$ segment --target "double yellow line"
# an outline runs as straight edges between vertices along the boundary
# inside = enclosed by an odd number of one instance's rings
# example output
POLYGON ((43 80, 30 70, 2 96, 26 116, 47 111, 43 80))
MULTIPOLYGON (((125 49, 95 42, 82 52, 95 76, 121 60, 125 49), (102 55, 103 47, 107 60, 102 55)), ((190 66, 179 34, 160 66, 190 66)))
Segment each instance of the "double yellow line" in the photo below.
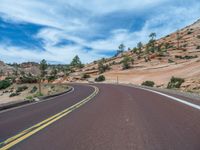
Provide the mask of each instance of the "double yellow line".
POLYGON ((58 113, 55 115, 46 119, 43 121, 31 127, 8 139, 1 143, 0 144, 0 150, 7 150, 20 142, 36 133, 53 123, 58 120, 72 112, 74 110, 80 107, 89 101, 98 94, 99 90, 97 87, 93 86, 91 86, 95 89, 93 93, 81 101, 66 109, 59 113, 58 113))

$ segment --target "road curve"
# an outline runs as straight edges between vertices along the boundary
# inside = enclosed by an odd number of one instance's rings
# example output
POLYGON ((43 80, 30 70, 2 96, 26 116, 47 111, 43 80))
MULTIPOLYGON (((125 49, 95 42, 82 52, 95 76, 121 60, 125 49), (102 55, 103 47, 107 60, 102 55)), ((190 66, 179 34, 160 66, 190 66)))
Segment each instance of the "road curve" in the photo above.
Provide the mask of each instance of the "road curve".
MULTIPOLYGON (((96 85, 100 90, 99 94, 86 104, 37 133, 27 139, 12 147, 12 149, 21 150, 73 150, 180 150, 200 150, 200 111, 191 107, 170 99, 161 95, 140 89, 117 85, 100 85, 96 85)), ((0 139, 3 140, 24 129, 58 112, 75 102, 79 101, 91 93, 92 93, 93 89, 83 85, 76 86, 74 93, 60 97, 55 100, 49 101, 50 105, 43 103, 14 110, 13 111, 0 114, 0 139)))
POLYGON ((43 101, 42 102, 29 105, 18 108, 12 109, 4 112, 0 112, 0 142, 1 142, 14 135, 38 123, 51 116, 56 114, 69 107, 75 104, 85 98, 94 91, 94 88, 90 87, 91 86, 79 85, 80 86, 74 85, 74 89, 72 92, 61 95, 56 97, 49 100, 43 101))

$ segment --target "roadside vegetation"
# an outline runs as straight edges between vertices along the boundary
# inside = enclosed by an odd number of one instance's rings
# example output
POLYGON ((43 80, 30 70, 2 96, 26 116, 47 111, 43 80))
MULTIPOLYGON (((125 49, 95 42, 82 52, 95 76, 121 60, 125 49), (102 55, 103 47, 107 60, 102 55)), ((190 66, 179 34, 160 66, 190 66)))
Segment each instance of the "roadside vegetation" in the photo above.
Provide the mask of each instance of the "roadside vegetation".
POLYGON ((100 82, 105 81, 105 76, 103 75, 101 75, 96 78, 95 79, 96 82, 100 82))
POLYGON ((152 81, 145 81, 140 85, 152 87, 156 84, 152 81))
POLYGON ((184 84, 185 80, 182 78, 174 77, 173 76, 168 84, 167 88, 170 89, 176 88, 180 88, 183 82, 184 84))

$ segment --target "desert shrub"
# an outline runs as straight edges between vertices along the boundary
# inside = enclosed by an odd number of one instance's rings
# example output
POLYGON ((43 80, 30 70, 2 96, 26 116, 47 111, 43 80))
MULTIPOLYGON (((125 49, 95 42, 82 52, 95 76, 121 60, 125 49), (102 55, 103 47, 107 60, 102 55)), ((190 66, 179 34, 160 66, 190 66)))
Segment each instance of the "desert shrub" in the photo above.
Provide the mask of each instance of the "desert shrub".
POLYGON ((169 82, 167 87, 168 89, 175 88, 180 88, 181 85, 185 80, 181 78, 176 77, 172 77, 170 80, 170 82, 169 82))
POLYGON ((105 72, 106 70, 110 70, 109 64, 108 66, 107 64, 105 65, 101 62, 99 62, 98 67, 99 72, 100 74, 105 72))
POLYGON ((184 44, 183 47, 187 47, 187 44, 184 44))
POLYGON ((126 56, 125 56, 122 61, 121 60, 123 70, 131 68, 130 67, 130 63, 132 63, 133 65, 134 59, 132 57, 126 56))
POLYGON ((1 81, 0 82, 0 90, 5 89, 12 85, 11 81, 7 80, 3 80, 1 81))
POLYGON ((22 92, 26 90, 27 89, 29 88, 26 86, 21 86, 17 88, 16 93, 22 92))
POLYGON ((200 48, 199 44, 196 48, 196 49, 200 49, 200 48))
POLYGON ((29 100, 33 100, 33 96, 27 96, 26 99, 29 100))
POLYGON ((116 63, 114 60, 111 64, 111 65, 115 65, 116 63))
POLYGON ((200 39, 200 35, 197 35, 197 38, 200 39))
POLYGON ((37 83, 37 78, 32 76, 24 76, 20 77, 21 84, 22 83, 37 83))
POLYGON ((19 93, 15 92, 17 93, 12 93, 8 96, 11 97, 12 97, 20 95, 20 93, 19 93))
POLYGON ((30 93, 35 93, 36 92, 38 88, 35 86, 31 89, 30 93))
POLYGON ((95 78, 95 80, 96 82, 100 82, 105 81, 105 76, 103 75, 98 76, 100 77, 95 78))
POLYGON ((85 74, 85 72, 82 76, 82 79, 86 79, 91 77, 90 76, 89 74, 85 74))
POLYGON ((192 31, 188 31, 187 34, 192 34, 193 32, 192 31))
POLYGON ((16 77, 10 76, 11 77, 6 77, 5 80, 8 80, 13 83, 14 82, 15 82, 16 77))
POLYGON ((54 89, 55 87, 55 85, 51 85, 51 89, 54 89))
POLYGON ((144 86, 147 86, 152 87, 156 84, 152 81, 145 81, 141 84, 144 86))
POLYGON ((47 77, 48 82, 49 82, 53 81, 57 79, 57 77, 53 75, 47 77))
POLYGON ((43 96, 43 94, 39 92, 37 92, 37 93, 32 96, 35 97, 39 97, 43 96))
POLYGON ((176 55, 175 58, 184 59, 193 59, 199 57, 197 55, 191 56, 185 55, 187 56, 182 56, 176 55))
POLYGON ((173 63, 174 61, 170 59, 168 59, 168 63, 173 63))

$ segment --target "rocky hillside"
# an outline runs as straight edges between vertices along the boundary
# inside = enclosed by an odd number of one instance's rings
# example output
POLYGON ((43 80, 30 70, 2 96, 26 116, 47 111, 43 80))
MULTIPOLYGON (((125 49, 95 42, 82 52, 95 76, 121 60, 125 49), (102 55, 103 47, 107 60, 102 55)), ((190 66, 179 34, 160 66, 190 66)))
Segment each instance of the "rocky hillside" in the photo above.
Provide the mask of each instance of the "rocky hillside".
POLYGON ((39 70, 39 64, 38 64, 34 62, 27 62, 19 64, 6 64, 2 61, 0 61, 0 75, 2 79, 2 77, 4 78, 8 76, 12 76, 14 74, 29 74, 29 73, 33 75, 38 75, 40 71, 39 70))
POLYGON ((102 73, 107 78, 107 82, 116 82, 117 78, 120 82, 127 83, 141 84, 142 82, 147 80, 151 80, 155 82, 157 86, 162 87, 166 87, 169 81, 172 76, 184 78, 186 82, 182 84, 182 88, 188 90, 195 89, 200 90, 200 27, 200 20, 199 20, 193 24, 157 40, 150 38, 149 43, 145 44, 140 47, 133 48, 129 48, 129 50, 119 54, 118 56, 107 59, 103 59, 92 63, 85 66, 83 69, 76 73, 76 75, 84 73, 88 74, 94 78, 100 74, 98 65, 100 61, 104 66, 108 66, 109 69, 102 73), (127 69, 123 69, 123 61, 125 57, 129 57, 134 62, 128 64, 131 66, 127 69))

